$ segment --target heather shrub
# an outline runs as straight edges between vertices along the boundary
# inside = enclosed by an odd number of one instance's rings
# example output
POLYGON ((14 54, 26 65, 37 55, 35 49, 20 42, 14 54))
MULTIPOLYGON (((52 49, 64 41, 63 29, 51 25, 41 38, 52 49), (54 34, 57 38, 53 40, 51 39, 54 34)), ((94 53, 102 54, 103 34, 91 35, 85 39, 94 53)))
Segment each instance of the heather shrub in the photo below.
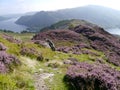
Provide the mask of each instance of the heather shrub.
POLYGON ((39 52, 34 48, 23 47, 20 52, 21 55, 28 56, 32 58, 36 58, 38 61, 42 61, 43 59, 43 57, 40 52, 39 52))
POLYGON ((111 68, 104 64, 97 64, 97 63, 93 65, 86 63, 77 63, 77 64, 72 66, 68 69, 67 73, 64 78, 64 80, 68 86, 69 88, 69 90, 120 90, 120 72, 112 68, 111 68))
POLYGON ((1 51, 5 50, 3 51, 7 50, 5 51, 9 53, 9 54, 13 54, 19 56, 19 52, 20 48, 18 45, 19 44, 13 43, 12 43, 0 37, 0 43, 2 44, 1 47, 2 45, 2 50, 1 51))
POLYGON ((19 61, 15 56, 7 54, 5 51, 0 51, 0 73, 4 73, 10 70, 11 70, 15 69, 12 67, 16 65, 21 63, 19 61))
POLYGON ((9 35, 5 34, 3 34, 3 38, 7 40, 12 43, 21 43, 21 41, 16 39, 13 37, 9 35))
POLYGON ((20 64, 19 60, 14 56, 12 55, 7 54, 6 51, 7 47, 5 46, 1 43, 0 44, 0 73, 5 73, 10 70, 13 70, 13 67, 11 66, 17 65, 15 64, 20 64), (13 65, 13 64, 14 64, 14 65, 13 65))

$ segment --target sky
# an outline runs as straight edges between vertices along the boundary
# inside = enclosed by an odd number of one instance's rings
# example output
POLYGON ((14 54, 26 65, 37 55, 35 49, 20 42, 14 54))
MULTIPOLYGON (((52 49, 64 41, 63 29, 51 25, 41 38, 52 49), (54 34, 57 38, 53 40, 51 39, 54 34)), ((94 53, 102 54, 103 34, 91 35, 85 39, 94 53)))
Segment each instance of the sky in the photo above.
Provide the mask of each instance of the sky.
POLYGON ((0 15, 11 14, 19 13, 23 13, 35 11, 43 11, 41 10, 47 11, 56 10, 60 9, 71 8, 83 6, 88 5, 99 5, 109 7, 115 9, 120 10, 120 0, 0 0, 0 15))

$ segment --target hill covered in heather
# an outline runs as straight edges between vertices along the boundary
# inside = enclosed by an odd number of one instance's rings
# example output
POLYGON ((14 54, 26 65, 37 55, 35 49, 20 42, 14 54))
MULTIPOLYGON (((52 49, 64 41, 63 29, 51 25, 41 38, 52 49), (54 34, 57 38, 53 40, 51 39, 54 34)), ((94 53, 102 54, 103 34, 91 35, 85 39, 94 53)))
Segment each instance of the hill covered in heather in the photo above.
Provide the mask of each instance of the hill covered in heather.
POLYGON ((84 25, 91 26, 95 26, 95 24, 92 24, 84 20, 74 19, 70 19, 72 20, 63 20, 53 24, 47 27, 45 27, 40 30, 40 32, 50 30, 54 30, 65 29, 63 30, 68 29, 72 29, 70 30, 75 29, 73 28, 79 25, 84 25))
MULTIPOLYGON (((0 33, 0 89, 2 90, 6 89, 7 90, 59 90, 113 90, 120 90, 120 43, 119 38, 117 38, 107 32, 102 28, 96 25, 87 22, 82 20, 77 27, 76 25, 71 28, 66 29, 62 29, 58 28, 57 30, 45 30, 44 32, 34 33, 26 33, 28 32, 22 33, 6 32, 2 31, 0 33)), ((65 26, 69 27, 68 24, 65 23, 65 26)))
POLYGON ((69 45, 69 44, 73 46, 68 47, 70 46, 67 47, 61 44, 61 47, 60 46, 58 47, 57 48, 58 51, 69 52, 75 53, 78 54, 82 53, 81 48, 81 46, 90 49, 101 51, 105 53, 106 57, 106 58, 108 62, 118 66, 120 66, 120 62, 119 58, 120 52, 119 54, 120 49, 119 46, 120 48, 120 43, 118 39, 118 38, 115 37, 107 32, 102 28, 97 26, 92 25, 92 24, 88 26, 89 25, 84 25, 80 24, 82 25, 77 26, 72 30, 53 30, 44 32, 37 34, 33 37, 33 40, 45 40, 46 38, 51 40, 57 45, 55 46, 60 45, 60 43, 65 43, 69 45))
POLYGON ((115 10, 110 8, 99 6, 92 5, 88 5, 88 6, 79 7, 75 8, 59 10, 55 11, 42 11, 35 13, 37 14, 32 15, 28 15, 20 17, 16 22, 18 24, 25 25, 29 27, 38 29, 45 28, 43 27, 49 26, 59 21, 69 19, 79 19, 88 21, 96 24, 104 28, 114 28, 118 27, 119 29, 120 25, 120 16, 119 18, 120 14, 120 11, 115 10))
POLYGON ((66 29, 49 30, 42 32, 39 33, 34 36, 33 35, 32 41, 37 44, 45 46, 44 42, 45 43, 49 38, 49 41, 55 45, 55 47, 56 51, 61 52, 68 54, 73 54, 78 56, 79 58, 72 57, 67 60, 64 61, 64 64, 70 65, 64 77, 64 81, 68 87, 68 89, 66 90, 75 90, 73 89, 80 90, 89 90, 91 87, 91 90, 119 90, 120 79, 118 79, 119 77, 120 72, 115 70, 114 70, 112 66, 118 67, 119 69, 120 65, 120 43, 119 39, 107 32, 102 28, 98 26, 93 24, 89 24, 89 25, 81 23, 77 26, 70 30, 70 29, 64 30, 66 29), (87 60, 84 61, 83 58, 87 60))

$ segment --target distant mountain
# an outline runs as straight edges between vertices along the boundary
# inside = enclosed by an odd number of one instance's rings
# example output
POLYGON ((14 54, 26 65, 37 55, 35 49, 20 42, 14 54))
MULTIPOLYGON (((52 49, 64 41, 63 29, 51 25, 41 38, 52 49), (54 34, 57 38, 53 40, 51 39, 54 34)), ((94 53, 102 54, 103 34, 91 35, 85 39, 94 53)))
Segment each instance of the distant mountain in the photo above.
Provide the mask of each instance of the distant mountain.
POLYGON ((89 6, 80 7, 76 8, 66 9, 55 11, 41 11, 33 15, 28 15, 20 17, 16 22, 18 24, 25 25, 29 27, 39 27, 40 30, 42 28, 48 26, 61 20, 68 19, 79 19, 86 20, 90 22, 94 23, 105 28, 109 28, 120 27, 120 11, 115 10, 110 8, 99 6, 91 5, 87 5, 89 6))

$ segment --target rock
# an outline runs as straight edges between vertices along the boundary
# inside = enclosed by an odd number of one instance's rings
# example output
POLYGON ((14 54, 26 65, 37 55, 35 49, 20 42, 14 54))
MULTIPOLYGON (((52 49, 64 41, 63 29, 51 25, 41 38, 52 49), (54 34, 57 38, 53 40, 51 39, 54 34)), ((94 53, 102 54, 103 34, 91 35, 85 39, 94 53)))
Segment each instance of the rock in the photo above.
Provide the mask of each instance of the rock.
POLYGON ((43 73, 40 75, 42 79, 47 79, 53 77, 55 75, 52 73, 43 73))
POLYGON ((32 40, 34 43, 40 45, 40 46, 50 48, 49 44, 45 41, 37 40, 32 40))
POLYGON ((66 64, 73 65, 73 62, 70 60, 64 60, 63 63, 66 64))
POLYGON ((46 85, 44 79, 51 78, 53 76, 49 73, 50 74, 46 73, 40 73, 42 74, 38 73, 35 73, 34 78, 34 80, 35 84, 34 82, 35 86, 35 90, 49 90, 49 89, 46 85))
POLYGON ((53 42, 51 40, 47 39, 46 40, 46 41, 50 47, 52 51, 55 51, 55 46, 53 42))
POLYGON ((79 61, 75 58, 68 58, 66 61, 65 59, 63 63, 66 64, 74 65, 79 61))

